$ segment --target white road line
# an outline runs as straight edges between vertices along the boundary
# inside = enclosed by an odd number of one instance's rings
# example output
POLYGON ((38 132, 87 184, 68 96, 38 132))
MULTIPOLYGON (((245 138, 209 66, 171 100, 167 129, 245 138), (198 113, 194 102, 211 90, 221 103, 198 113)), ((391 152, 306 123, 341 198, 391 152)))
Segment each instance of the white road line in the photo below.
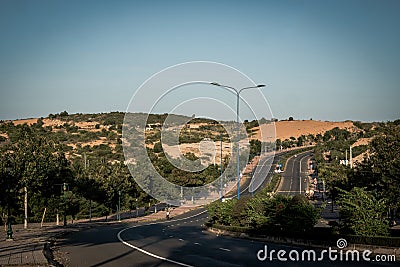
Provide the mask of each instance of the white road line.
POLYGON ((302 161, 303 159, 308 157, 310 155, 306 155, 302 157, 300 161, 300 182, 299 180, 300 187, 300 191, 299 189, 301 195, 302 192, 301 188, 302 182, 301 171, 301 167, 302 161))
POLYGON ((231 250, 230 249, 222 248, 218 248, 221 250, 230 252, 231 250))
MULTIPOLYGON (((142 226, 146 226, 150 225, 161 224, 167 223, 167 221, 163 221, 159 222, 155 222, 142 225, 136 225, 125 228, 118 232, 117 237, 119 241, 125 245, 141 252, 145 254, 154 258, 166 261, 175 264, 182 266, 188 267, 192 267, 194 266, 190 265, 170 259, 157 255, 140 248, 133 245, 126 241, 125 241, 121 238, 121 234, 125 231, 130 229, 135 228, 142 226)), ((186 218, 171 220, 174 221, 180 221, 189 219, 200 215, 206 212, 206 210, 197 214, 190 216, 186 218)))
POLYGON ((182 242, 183 241, 185 241, 183 239, 179 238, 178 240, 182 242))
POLYGON ((196 245, 200 245, 200 243, 195 242, 194 244, 196 245))
MULTIPOLYGON (((290 184, 289 191, 291 191, 293 182, 293 174, 294 172, 293 171, 295 164, 293 163, 291 172, 292 176, 291 174, 290 184)), ((294 161, 296 160, 295 158, 294 161)))
POLYGON ((301 186, 302 183, 301 178, 301 167, 302 161, 304 158, 303 156, 300 160, 299 167, 300 168, 299 171, 299 190, 300 194, 302 193, 301 186))

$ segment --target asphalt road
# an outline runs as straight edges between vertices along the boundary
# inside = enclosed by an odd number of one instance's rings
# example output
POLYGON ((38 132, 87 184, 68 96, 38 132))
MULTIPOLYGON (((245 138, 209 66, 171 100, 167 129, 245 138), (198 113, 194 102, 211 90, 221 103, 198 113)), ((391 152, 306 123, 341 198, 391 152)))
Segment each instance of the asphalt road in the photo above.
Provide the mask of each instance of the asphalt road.
POLYGON ((282 174, 282 179, 281 186, 277 193, 280 194, 289 195, 304 194, 307 183, 303 181, 307 178, 307 173, 308 168, 307 164, 307 160, 312 157, 312 151, 306 151, 308 152, 299 153, 296 157, 294 156, 289 159, 286 165, 285 170, 282 174))
MULTIPOLYGON (((202 226, 207 221, 207 214, 203 208, 175 217, 171 220, 151 223, 139 223, 107 225, 71 234, 64 239, 56 241, 58 248, 68 259, 68 266, 195 266, 322 266, 366 266, 366 261, 331 261, 325 253, 323 261, 291 261, 287 256, 295 249, 301 257, 303 251, 311 248, 305 248, 267 243, 245 239, 233 238, 225 236, 219 236, 204 230, 202 226), (279 261, 277 253, 279 249, 285 251, 287 261, 279 261), (265 257, 265 248, 267 252, 267 257, 265 257), (271 252, 275 253, 269 258, 271 252)), ((306 152, 290 159, 287 165, 280 194, 297 194, 304 188, 299 183, 303 180, 300 176, 307 168, 307 158, 311 156, 311 152, 306 152)), ((388 263, 368 262, 368 265, 383 266, 397 266, 396 263, 388 263)), ((321 254, 321 249, 316 249, 317 259, 321 254)), ((245 186, 243 194, 249 194, 245 186)), ((338 249, 334 245, 331 249, 338 249)), ((269 183, 267 178, 265 183, 269 183)))
MULTIPOLYGON (((303 251, 311 248, 305 248, 274 244, 215 235, 204 230, 201 225, 207 220, 207 215, 202 208, 177 217, 169 221, 162 221, 154 223, 107 226, 99 227, 69 235, 66 240, 57 241, 61 252, 66 254, 69 259, 68 266, 192 266, 288 266, 340 266, 365 266, 365 262, 348 262, 330 261, 326 253, 323 261, 307 261, 308 255, 305 261, 292 261, 287 257, 292 250, 296 250, 301 257, 303 251), (283 262, 278 260, 277 250, 285 250, 287 261, 283 262), (264 256, 267 250, 267 257, 264 256), (272 251, 272 257, 269 256, 272 251)), ((396 264, 378 264, 378 266, 396 266, 396 264)), ((320 258, 321 250, 316 250, 316 257, 320 258)))
MULTIPOLYGON (((273 156, 265 156, 261 158, 255 169, 254 174, 254 181, 255 182, 251 183, 252 179, 247 179, 241 186, 241 195, 247 195, 253 193, 251 192, 256 192, 267 186, 271 181, 276 164, 277 164, 282 156, 288 152, 284 151, 282 152, 278 152, 273 156)), ((237 188, 236 191, 229 193, 225 195, 226 198, 235 197, 237 196, 237 188)))

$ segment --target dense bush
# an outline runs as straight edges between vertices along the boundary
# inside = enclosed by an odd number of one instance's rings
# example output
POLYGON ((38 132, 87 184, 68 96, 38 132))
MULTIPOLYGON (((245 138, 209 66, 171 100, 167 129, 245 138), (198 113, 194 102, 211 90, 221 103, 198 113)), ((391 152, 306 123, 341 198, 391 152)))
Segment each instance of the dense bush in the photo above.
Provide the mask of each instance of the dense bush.
POLYGON ((230 225, 232 224, 233 220, 233 209, 235 204, 237 200, 236 199, 232 199, 224 202, 216 201, 208 205, 207 208, 209 218, 209 222, 213 224, 230 225))
POLYGON ((305 197, 301 196, 289 197, 278 195, 271 197, 269 193, 264 190, 254 196, 255 197, 243 196, 238 200, 232 200, 223 203, 219 202, 214 202, 208 206, 211 224, 219 224, 229 226, 248 227, 261 233, 267 234, 272 232, 291 235, 302 234, 311 230, 317 222, 320 215, 320 210, 315 208, 305 197))
POLYGON ((389 236, 389 222, 386 217, 386 210, 385 201, 382 199, 378 200, 370 193, 361 188, 354 187, 351 191, 340 190, 340 193, 338 203, 341 207, 340 211, 343 222, 341 232, 345 234, 352 234, 360 236, 389 236))

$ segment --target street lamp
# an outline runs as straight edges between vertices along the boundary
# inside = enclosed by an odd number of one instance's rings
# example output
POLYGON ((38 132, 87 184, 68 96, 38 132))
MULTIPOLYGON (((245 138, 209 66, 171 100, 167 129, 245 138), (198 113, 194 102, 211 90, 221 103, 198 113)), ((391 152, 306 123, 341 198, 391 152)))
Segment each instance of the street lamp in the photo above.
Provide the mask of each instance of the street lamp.
MULTIPOLYGON (((8 187, 7 202, 7 236, 6 240, 8 241, 12 241, 13 239, 12 235, 13 233, 11 221, 11 217, 10 198, 11 190, 9 186, 8 187)), ((8 167, 6 168, 8 177, 9 179, 11 177, 10 172, 11 174, 12 168, 10 167, 8 167)))
POLYGON ((220 198, 222 202, 223 198, 223 177, 222 179, 223 174, 222 163, 223 165, 222 158, 222 144, 223 146, 222 139, 222 131, 220 134, 220 180, 221 178, 220 183, 220 198))
POLYGON ((215 86, 222 87, 228 89, 232 91, 236 94, 237 98, 236 113, 237 133, 237 186, 238 190, 237 194, 237 198, 240 199, 240 158, 239 151, 240 153, 239 143, 240 139, 239 135, 240 129, 239 115, 239 111, 240 93, 245 90, 264 87, 267 85, 261 84, 254 86, 246 87, 239 89, 239 90, 233 87, 225 85, 220 84, 216 82, 211 82, 210 84, 215 86))
POLYGON ((138 217, 138 198, 135 199, 136 205, 136 217, 138 217))
POLYGON ((117 218, 118 216, 118 221, 121 222, 120 206, 120 203, 121 191, 118 191, 118 214, 117 218))
POLYGON ((66 193, 68 189, 67 186, 68 184, 67 183, 63 183, 62 187, 64 200, 64 212, 63 225, 66 226, 67 224, 67 208, 66 193))

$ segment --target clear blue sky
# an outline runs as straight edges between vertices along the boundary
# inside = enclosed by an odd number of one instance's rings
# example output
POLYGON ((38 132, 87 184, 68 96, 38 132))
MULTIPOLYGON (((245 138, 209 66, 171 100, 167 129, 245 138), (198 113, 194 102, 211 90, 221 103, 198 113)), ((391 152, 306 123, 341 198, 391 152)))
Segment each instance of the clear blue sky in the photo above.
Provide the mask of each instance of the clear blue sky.
POLYGON ((66 110, 70 113, 92 113, 114 111, 125 111, 134 91, 150 76, 166 67, 179 63, 196 60, 214 61, 230 65, 249 75, 256 82, 270 85, 263 91, 270 104, 274 116, 281 119, 291 116, 300 119, 383 121, 400 118, 400 1, 299 1, 48 1, 36 1, 0 0, 0 119, 12 119, 44 116, 66 110))

